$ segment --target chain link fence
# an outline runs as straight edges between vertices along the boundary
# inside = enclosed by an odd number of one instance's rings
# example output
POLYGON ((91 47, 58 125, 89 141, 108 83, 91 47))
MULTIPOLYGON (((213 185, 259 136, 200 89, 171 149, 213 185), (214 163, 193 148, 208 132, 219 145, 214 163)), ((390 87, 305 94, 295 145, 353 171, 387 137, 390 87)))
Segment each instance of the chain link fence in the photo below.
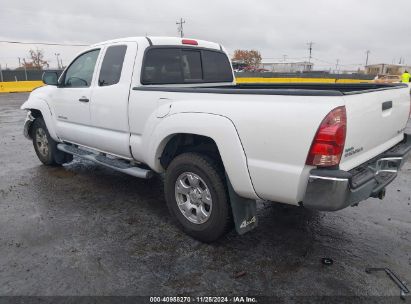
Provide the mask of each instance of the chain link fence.
MULTIPOLYGON (((24 81, 32 81, 41 80, 42 78, 43 70, 21 69, 17 69, 19 70, 0 70, 0 82, 24 81)), ((46 70, 56 72, 60 75, 62 72, 62 70, 46 70)))

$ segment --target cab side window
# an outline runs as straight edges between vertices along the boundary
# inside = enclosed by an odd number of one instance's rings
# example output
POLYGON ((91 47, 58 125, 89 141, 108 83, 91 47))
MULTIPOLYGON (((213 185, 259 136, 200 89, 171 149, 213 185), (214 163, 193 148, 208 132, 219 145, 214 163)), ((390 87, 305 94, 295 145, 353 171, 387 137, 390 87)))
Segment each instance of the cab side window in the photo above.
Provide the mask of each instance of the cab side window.
POLYGON ((98 48, 97 50, 93 50, 83 54, 76 58, 74 62, 70 65, 65 74, 64 79, 64 84, 63 82, 64 87, 78 88, 83 87, 90 87, 96 63, 100 51, 98 48))
POLYGON ((100 72, 99 78, 98 82, 99 86, 108 86, 116 84, 119 82, 120 78, 127 47, 126 45, 114 45, 116 46, 111 46, 107 48, 101 67, 100 72))

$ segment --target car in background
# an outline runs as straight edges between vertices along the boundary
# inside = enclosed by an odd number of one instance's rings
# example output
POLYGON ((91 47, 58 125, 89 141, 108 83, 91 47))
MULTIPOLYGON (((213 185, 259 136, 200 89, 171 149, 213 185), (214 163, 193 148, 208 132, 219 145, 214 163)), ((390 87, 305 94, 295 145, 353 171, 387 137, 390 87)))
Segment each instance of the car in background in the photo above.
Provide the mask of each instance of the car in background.
POLYGON ((377 83, 397 83, 401 82, 401 77, 398 75, 393 75, 379 74, 374 78, 374 82, 377 83))

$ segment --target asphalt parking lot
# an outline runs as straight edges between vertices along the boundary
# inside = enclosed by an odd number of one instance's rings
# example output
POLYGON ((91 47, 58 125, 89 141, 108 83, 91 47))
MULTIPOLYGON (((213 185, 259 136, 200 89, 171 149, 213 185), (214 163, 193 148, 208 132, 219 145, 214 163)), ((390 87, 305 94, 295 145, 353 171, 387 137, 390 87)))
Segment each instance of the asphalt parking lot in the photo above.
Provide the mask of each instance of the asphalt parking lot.
MULTIPOLYGON (((86 161, 77 159, 63 167, 53 168, 43 166, 37 158, 30 142, 23 137, 22 130, 25 113, 18 108, 29 94, 0 94, 0 295, 247 295, 305 296, 309 295, 360 296, 392 296, 399 300, 399 288, 383 273, 365 274, 365 267, 388 267, 411 287, 411 161, 407 163, 399 177, 389 186, 385 200, 370 199, 355 207, 332 213, 310 211, 302 208, 269 203, 259 204, 259 227, 247 235, 239 236, 233 232, 213 245, 202 244, 179 231, 172 223, 164 199, 161 179, 141 180, 115 172, 86 161), (331 257, 335 263, 329 267, 321 264, 322 257, 331 257)), ((411 123, 407 131, 411 133, 411 123)))

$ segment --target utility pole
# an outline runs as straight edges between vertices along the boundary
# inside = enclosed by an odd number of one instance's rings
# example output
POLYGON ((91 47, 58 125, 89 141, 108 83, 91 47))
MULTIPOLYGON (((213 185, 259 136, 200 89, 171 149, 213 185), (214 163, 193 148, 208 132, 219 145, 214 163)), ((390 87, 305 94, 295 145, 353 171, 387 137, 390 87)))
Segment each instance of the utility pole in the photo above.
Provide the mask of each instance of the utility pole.
POLYGON ((369 66, 368 65, 368 61, 370 52, 368 49, 366 52, 366 58, 365 67, 369 66))
POLYGON ((287 55, 283 55, 283 62, 285 63, 287 59, 287 55))
POLYGON ((309 65, 309 70, 311 70, 311 66, 312 52, 313 44, 315 44, 311 41, 312 42, 308 42, 307 45, 309 46, 308 51, 309 49, 309 57, 308 61, 309 65))
POLYGON ((64 67, 61 57, 60 59, 60 68, 63 69, 64 67))
POLYGON ((0 65, 0 81, 3 82, 3 75, 1 63, 0 65))
POLYGON ((309 63, 311 63, 312 56, 312 52, 313 44, 315 43, 311 42, 309 42, 306 44, 310 47, 308 48, 309 52, 309 63))
POLYGON ((55 57, 56 55, 58 69, 60 69, 60 64, 59 59, 60 53, 55 53, 55 57))
POLYGON ((27 81, 28 80, 26 66, 26 62, 24 57, 23 60, 25 74, 25 80, 27 81))
POLYGON ((175 23, 178 25, 178 32, 180 33, 180 37, 182 38, 184 37, 183 26, 184 22, 185 24, 185 20, 182 19, 184 18, 180 18, 180 21, 175 23))
POLYGON ((337 59, 336 62, 336 73, 338 73, 339 59, 337 59))
POLYGON ((19 65, 20 68, 21 66, 21 59, 22 58, 18 57, 19 65))

